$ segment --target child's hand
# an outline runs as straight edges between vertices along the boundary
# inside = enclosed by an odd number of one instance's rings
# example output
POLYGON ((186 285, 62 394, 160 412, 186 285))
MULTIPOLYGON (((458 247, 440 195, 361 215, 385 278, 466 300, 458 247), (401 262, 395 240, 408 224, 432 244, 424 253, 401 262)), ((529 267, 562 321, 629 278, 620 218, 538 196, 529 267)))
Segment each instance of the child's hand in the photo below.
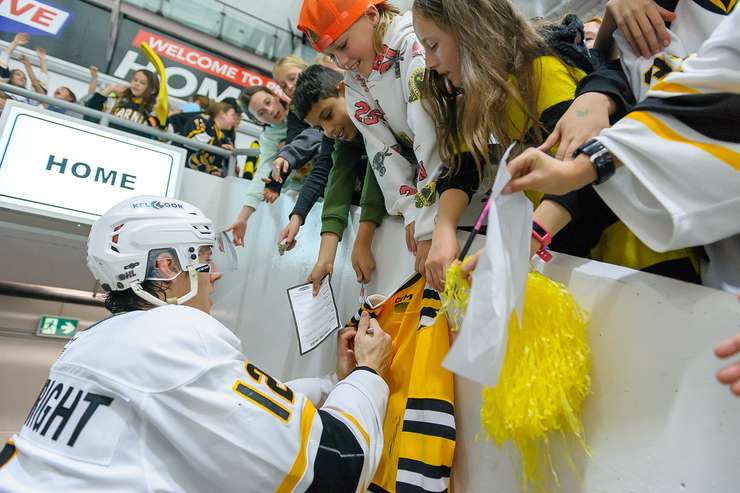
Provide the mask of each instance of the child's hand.
POLYGON ((670 36, 664 22, 676 21, 676 14, 661 7, 653 0, 608 0, 606 8, 608 13, 614 20, 636 56, 648 58, 662 51, 670 42, 670 36))
POLYGON ((25 45, 30 41, 30 37, 27 33, 23 32, 19 33, 17 33, 14 38, 12 43, 16 45, 25 45))
POLYGON ((468 260, 463 262, 461 266, 461 270, 466 278, 470 278, 473 272, 476 268, 478 264, 480 257, 484 253, 484 249, 480 249, 480 250, 471 256, 470 256, 468 260))
MULTIPOLYGON (((736 362, 730 364, 717 372, 716 376, 719 382, 729 386, 731 392, 740 398, 740 362, 736 362)), ((724 359, 740 353, 740 332, 733 337, 724 341, 715 348, 715 353, 717 357, 724 359)))
POLYGON ((92 78, 96 78, 98 76, 99 70, 97 66, 92 65, 89 67, 89 71, 92 78))
POLYGON ((559 160, 569 160, 577 148, 596 136, 604 129, 610 126, 610 115, 616 111, 616 105, 609 96, 595 92, 590 92, 579 96, 560 119, 552 133, 538 149, 545 152, 557 145, 558 149, 555 157, 559 160))
POLYGON ((417 254, 417 244, 414 237, 415 229, 415 222, 412 222, 407 225, 405 229, 406 235, 406 244, 408 251, 415 255, 417 254))
POLYGON ((281 157, 277 157, 273 162, 272 173, 272 179, 279 183, 283 182, 282 174, 287 173, 290 166, 288 161, 281 157))
POLYGON ((36 52, 39 58, 42 59, 46 58, 46 52, 45 48, 40 47, 36 49, 36 52))
POLYGON ((296 238, 301 226, 301 217, 297 214, 293 214, 287 226, 281 230, 278 236, 277 242, 279 249, 284 243, 286 252, 292 249, 298 244, 296 238))
POLYGON ((19 58, 19 60, 23 65, 27 67, 31 65, 30 61, 25 54, 21 54, 19 58))
POLYGON ((235 149, 234 145, 233 145, 229 143, 224 143, 226 144, 222 144, 221 147, 226 150, 232 151, 235 149))
POLYGON ((317 296, 319 292, 322 279, 327 275, 332 273, 333 267, 333 262, 327 262, 320 258, 315 265, 313 269, 308 278, 308 282, 311 282, 313 285, 313 297, 317 296))
POLYGON ((430 250, 432 242, 431 240, 422 240, 417 243, 416 254, 415 268, 417 272, 423 275, 426 275, 425 268, 426 260, 430 250))
POLYGON ((244 246, 244 240, 247 228, 247 221, 240 217, 227 229, 232 232, 233 238, 233 242, 235 246, 244 246))
POLYGON ((279 193, 274 191, 267 188, 266 187, 263 191, 263 201, 269 204, 270 204, 274 203, 277 199, 279 195, 279 193))
POLYGON ((598 178, 588 156, 581 155, 574 161, 560 161, 538 150, 531 148, 509 162, 508 168, 512 178, 502 191, 504 195, 526 190, 534 190, 549 194, 562 195, 581 188, 594 182, 598 178))
POLYGON ((435 290, 440 291, 444 290, 444 283, 447 270, 451 264, 459 254, 459 246, 456 235, 456 231, 454 227, 446 227, 442 224, 438 224, 434 231, 430 249, 424 265, 425 271, 425 277, 427 281, 435 290))
POLYGON ((369 283, 372 279, 373 274, 376 266, 370 245, 363 241, 358 241, 359 237, 354 243, 351 257, 352 265, 357 277, 357 282, 369 283))

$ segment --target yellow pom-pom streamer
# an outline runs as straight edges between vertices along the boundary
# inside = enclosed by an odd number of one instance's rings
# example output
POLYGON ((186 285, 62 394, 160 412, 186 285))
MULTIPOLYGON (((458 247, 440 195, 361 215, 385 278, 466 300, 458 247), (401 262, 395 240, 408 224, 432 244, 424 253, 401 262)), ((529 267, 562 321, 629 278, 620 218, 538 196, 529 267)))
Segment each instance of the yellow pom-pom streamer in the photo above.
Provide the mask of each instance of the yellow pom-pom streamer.
POLYGON ((548 438, 553 432, 572 433, 587 453, 580 413, 585 398, 590 391, 590 351, 587 338, 587 315, 564 286, 536 272, 530 272, 526 287, 521 327, 517 322, 516 313, 512 314, 508 329, 508 346, 498 385, 494 388, 484 388, 482 396, 481 421, 488 435, 499 446, 510 440, 517 446, 521 457, 522 490, 544 491, 544 471, 547 466, 558 484, 558 477, 551 460, 548 448, 548 438))
POLYGON ((471 256, 466 256, 462 263, 458 261, 453 262, 448 269, 445 279, 444 290, 442 294, 442 311, 447 313, 452 324, 451 329, 456 332, 461 327, 463 315, 466 312, 469 299, 470 287, 470 275, 463 272, 462 267, 471 260, 471 256))

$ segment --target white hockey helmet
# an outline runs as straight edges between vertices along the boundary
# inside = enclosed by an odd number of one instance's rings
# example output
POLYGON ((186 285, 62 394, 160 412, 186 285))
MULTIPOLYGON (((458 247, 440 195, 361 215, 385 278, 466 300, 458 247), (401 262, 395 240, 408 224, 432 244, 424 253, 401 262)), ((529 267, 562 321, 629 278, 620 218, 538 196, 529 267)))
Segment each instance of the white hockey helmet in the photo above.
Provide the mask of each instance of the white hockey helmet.
POLYGON ((124 201, 114 206, 94 223, 89 235, 87 261, 89 269, 105 291, 120 291, 130 288, 140 297, 156 306, 168 304, 181 304, 193 298, 197 293, 197 272, 212 270, 212 252, 218 248, 230 262, 235 263, 235 252, 226 234, 214 232, 212 221, 193 205, 176 199, 153 196, 138 196, 124 201), (185 271, 190 278, 190 291, 182 297, 163 301, 143 289, 140 284, 147 280, 168 281, 185 271), (167 269, 161 269, 163 261, 167 263, 167 269))

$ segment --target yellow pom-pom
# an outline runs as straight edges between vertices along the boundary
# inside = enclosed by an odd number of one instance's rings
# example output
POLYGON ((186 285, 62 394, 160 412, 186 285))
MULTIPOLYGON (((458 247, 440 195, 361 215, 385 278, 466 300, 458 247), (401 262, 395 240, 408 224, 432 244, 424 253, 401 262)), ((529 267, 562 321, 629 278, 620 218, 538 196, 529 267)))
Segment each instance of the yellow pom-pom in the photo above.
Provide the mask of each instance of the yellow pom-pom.
POLYGON ((520 451, 523 490, 544 491, 544 469, 548 466, 557 483, 557 474, 550 459, 548 448, 548 438, 552 432, 572 433, 587 453, 580 413, 585 398, 590 391, 590 350, 587 338, 587 315, 565 287, 536 272, 529 275, 526 287, 521 327, 517 322, 516 313, 512 314, 508 329, 508 342, 506 355, 498 385, 494 388, 484 388, 481 412, 482 423, 489 437, 500 446, 511 439, 520 451))
POLYGON ((444 288, 442 295, 443 302, 442 306, 442 310, 447 313, 452 323, 452 330, 458 331, 462 323, 462 319, 467 309, 471 284, 469 275, 463 272, 462 267, 472 258, 468 255, 461 263, 456 261, 451 264, 446 274, 444 288))

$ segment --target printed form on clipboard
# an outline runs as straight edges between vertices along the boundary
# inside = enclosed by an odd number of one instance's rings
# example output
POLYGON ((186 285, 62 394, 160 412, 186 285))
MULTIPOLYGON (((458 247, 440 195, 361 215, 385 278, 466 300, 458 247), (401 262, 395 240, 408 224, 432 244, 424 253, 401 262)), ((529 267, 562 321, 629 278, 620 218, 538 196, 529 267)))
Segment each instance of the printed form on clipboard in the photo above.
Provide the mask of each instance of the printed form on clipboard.
POLYGON ((300 354, 304 355, 318 346, 332 333, 341 327, 337 308, 330 282, 330 275, 322 279, 318 295, 313 297, 313 283, 302 284, 288 289, 287 292, 298 336, 300 354))

